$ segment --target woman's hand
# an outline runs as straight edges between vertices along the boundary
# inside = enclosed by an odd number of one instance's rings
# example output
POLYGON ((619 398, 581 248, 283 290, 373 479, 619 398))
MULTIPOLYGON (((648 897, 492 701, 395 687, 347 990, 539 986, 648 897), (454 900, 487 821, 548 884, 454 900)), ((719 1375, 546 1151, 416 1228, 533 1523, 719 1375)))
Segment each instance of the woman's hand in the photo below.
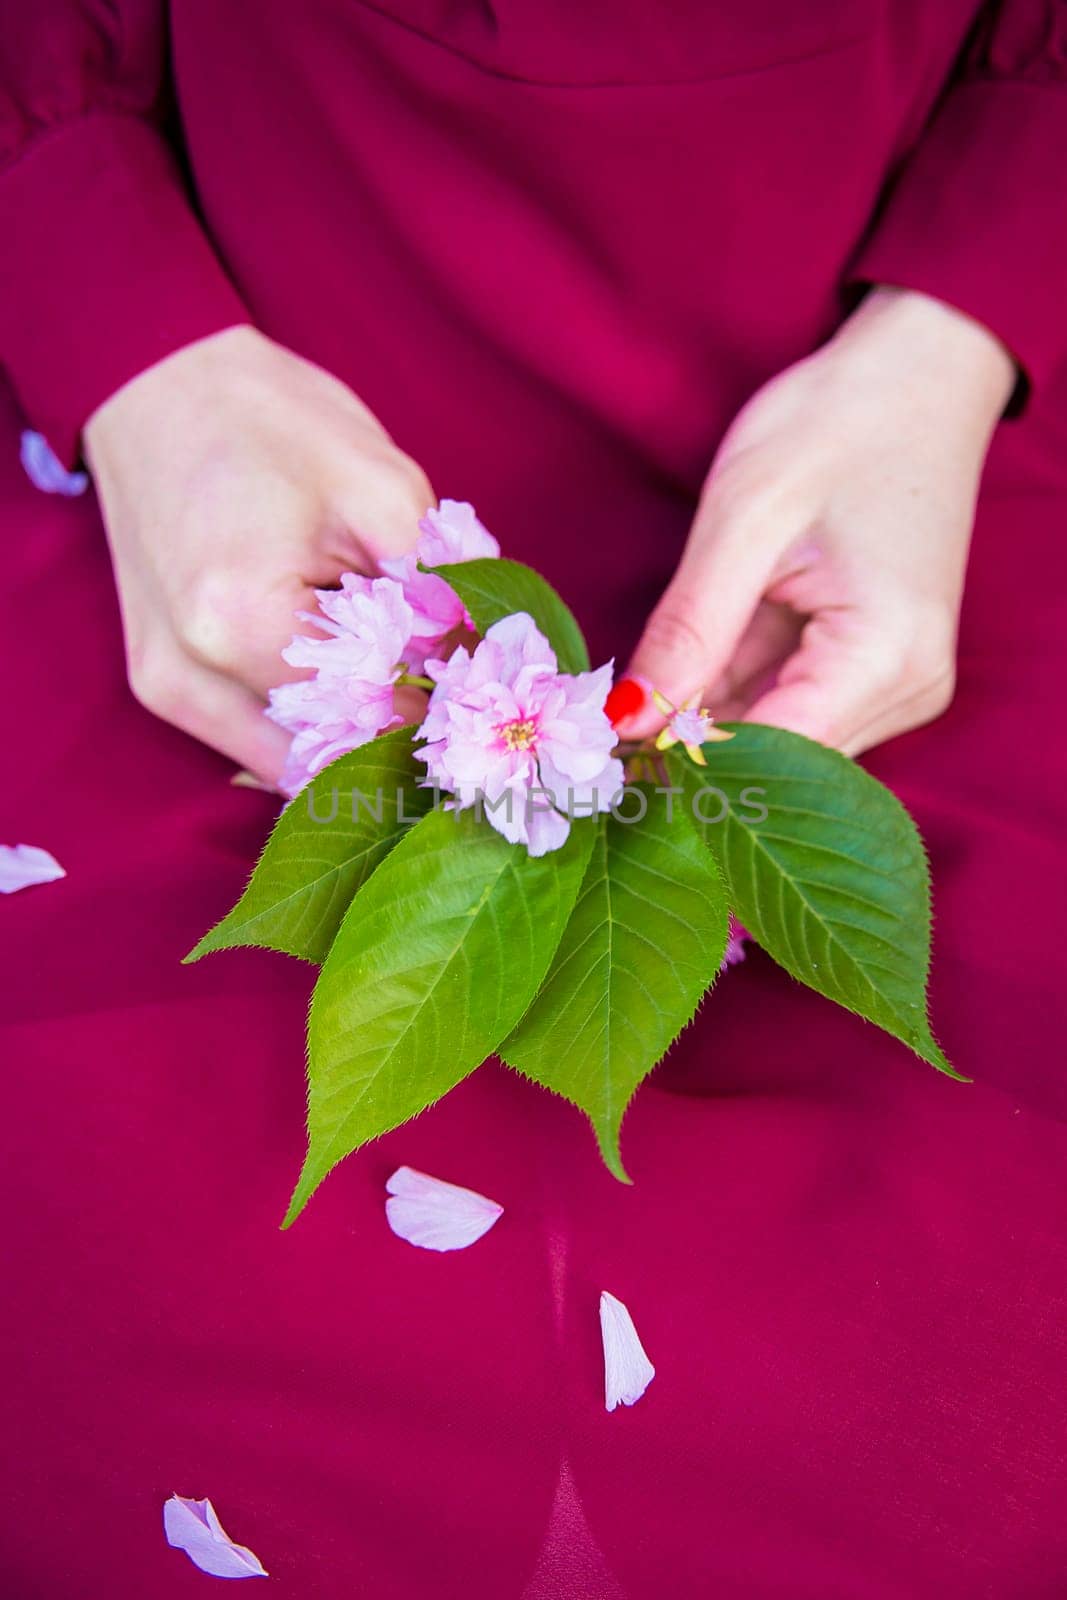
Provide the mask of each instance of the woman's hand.
POLYGON ((311 589, 332 586, 344 570, 368 570, 377 559, 406 551, 417 538, 417 522, 435 498, 423 472, 395 446, 370 412, 344 384, 248 327, 236 327, 189 346, 137 377, 99 408, 85 429, 85 446, 106 523, 122 611, 130 684, 142 704, 268 781, 275 782, 285 761, 289 737, 262 714, 268 688, 301 674, 286 667, 278 654, 295 632, 294 611, 315 607, 311 589))
MULTIPOLYGON (((921 294, 882 288, 872 292, 829 344, 764 387, 741 412, 717 453, 679 569, 651 616, 630 668, 678 706, 698 692, 714 714, 780 725, 854 754, 941 714, 953 694, 957 624, 978 484, 990 437, 1016 383, 1016 368, 1004 347, 978 323, 921 294)), ((622 724, 627 737, 648 734, 662 721, 649 709, 622 724)))

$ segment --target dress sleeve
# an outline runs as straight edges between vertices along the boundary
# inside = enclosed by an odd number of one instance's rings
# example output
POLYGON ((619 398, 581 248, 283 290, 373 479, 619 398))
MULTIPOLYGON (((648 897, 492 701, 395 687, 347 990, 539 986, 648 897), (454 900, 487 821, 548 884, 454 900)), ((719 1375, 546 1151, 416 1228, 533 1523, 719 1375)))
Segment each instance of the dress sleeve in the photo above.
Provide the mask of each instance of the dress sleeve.
POLYGON ((163 132, 169 111, 166 0, 0 0, 0 357, 27 417, 68 465, 76 458, 82 425, 100 403, 130 378, 185 344, 249 318, 218 262, 192 208, 178 161, 163 132))
POLYGON ((856 282, 887 284, 919 290, 955 306, 990 328, 1012 352, 1030 384, 1040 386, 1067 357, 1067 0, 1006 0, 983 11, 967 57, 901 171, 849 276, 856 282))

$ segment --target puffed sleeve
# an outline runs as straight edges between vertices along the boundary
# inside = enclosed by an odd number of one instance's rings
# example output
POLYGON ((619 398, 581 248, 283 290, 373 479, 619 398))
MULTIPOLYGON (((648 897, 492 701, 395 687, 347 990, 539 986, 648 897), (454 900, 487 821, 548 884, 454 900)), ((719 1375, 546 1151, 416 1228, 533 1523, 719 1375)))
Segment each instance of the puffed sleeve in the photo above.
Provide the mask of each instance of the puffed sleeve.
POLYGON ((1005 0, 984 10, 966 60, 919 141, 904 164, 850 275, 858 282, 889 284, 919 290, 955 306, 990 328, 1012 352, 1031 384, 1040 386, 1067 357, 1067 0, 1005 0))
POLYGON ((169 110, 166 0, 0 0, 0 357, 28 419, 67 464, 75 458, 82 424, 102 401, 137 373, 194 339, 249 319, 197 220, 177 160, 162 131, 169 110))

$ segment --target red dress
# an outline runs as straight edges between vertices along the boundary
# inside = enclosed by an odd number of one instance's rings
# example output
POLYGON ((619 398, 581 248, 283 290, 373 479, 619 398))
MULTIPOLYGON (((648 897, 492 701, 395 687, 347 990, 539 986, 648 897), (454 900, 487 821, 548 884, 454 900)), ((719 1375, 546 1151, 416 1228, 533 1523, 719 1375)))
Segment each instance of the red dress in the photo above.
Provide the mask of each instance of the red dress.
POLYGON ((1061 1, 857 0, 537 0, 172 0, 3 0, 0 354, 12 383, 0 437, 8 739, 0 839, 51 848, 70 876, 3 903, 5 1413, 0 1588, 16 1600, 171 1600, 210 1582, 163 1542, 159 1509, 170 1492, 212 1498, 229 1533, 258 1552, 278 1597, 648 1600, 671 1594, 730 1600, 1051 1600, 1064 1592, 1065 1072, 1061 1029, 1067 931, 1067 770, 1057 734, 1067 635, 1067 22, 1061 1), (722 430, 759 383, 824 340, 862 280, 915 286, 963 308, 1001 335, 1029 375, 1023 415, 999 430, 983 491, 962 632, 960 690, 949 715, 871 758, 920 819, 931 849, 936 893, 934 1019, 971 1088, 943 1080, 886 1038, 794 985, 758 953, 728 978, 626 1119, 627 1189, 606 1174, 579 1114, 499 1067, 485 1066, 437 1108, 341 1166, 290 1234, 276 1230, 302 1153, 304 966, 242 952, 183 969, 179 958, 235 897, 273 814, 266 797, 229 788, 227 763, 139 709, 128 695, 106 550, 94 504, 44 498, 19 473, 16 438, 28 419, 70 460, 86 414, 131 375, 187 341, 243 318, 347 380, 446 494, 471 498, 510 554, 536 562, 575 605, 598 659, 625 656, 676 557, 722 430), (483 1191, 507 1207, 499 1226, 470 1251, 438 1258, 396 1240, 383 1221, 383 1179, 402 1162, 483 1191), (595 1300, 603 1287, 628 1303, 659 1374, 639 1406, 605 1414, 595 1300))

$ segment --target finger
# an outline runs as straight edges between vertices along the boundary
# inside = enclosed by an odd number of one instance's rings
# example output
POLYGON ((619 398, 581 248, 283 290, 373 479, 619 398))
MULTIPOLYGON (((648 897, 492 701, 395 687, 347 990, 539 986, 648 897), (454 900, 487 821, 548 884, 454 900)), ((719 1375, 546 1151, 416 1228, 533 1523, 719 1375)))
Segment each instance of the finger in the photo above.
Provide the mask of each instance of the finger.
POLYGON ((185 657, 177 656, 171 669, 154 671, 150 679, 136 686, 137 698, 151 711, 225 756, 266 783, 276 787, 285 764, 291 737, 266 717, 263 702, 246 687, 185 657))
POLYGON ((916 670, 906 649, 871 618, 844 610, 812 618, 805 628, 798 651, 787 661, 774 687, 753 702, 746 714, 746 720, 782 727, 854 755, 901 732, 930 720, 946 708, 952 692, 951 657, 943 671, 916 670))
POLYGON ((308 677, 308 669, 290 666, 283 658, 281 653, 298 636, 327 639, 329 630, 317 626, 314 620, 320 613, 316 589, 328 590, 337 587, 341 574, 339 570, 328 579, 318 578, 313 587, 294 577, 281 581, 263 597, 253 614, 245 614, 232 647, 232 664, 227 668, 240 682, 265 699, 271 688, 308 677))
POLYGON ((206 671, 190 680, 188 698, 174 720, 185 731, 215 749, 271 786, 277 785, 285 765, 291 741, 290 736, 266 717, 264 706, 258 697, 236 682, 206 671))
MULTIPOLYGON (((784 539, 769 528, 763 513, 754 506, 742 512, 721 513, 715 496, 710 496, 698 515, 677 572, 652 613, 626 675, 645 679, 677 707, 720 677, 731 660, 765 590, 784 539)), ((661 720, 650 705, 625 722, 620 730, 626 737, 643 737, 654 731, 661 720)))
MULTIPOLYGON (((288 666, 281 653, 297 634, 316 635, 316 627, 301 614, 316 615, 319 606, 314 589, 294 572, 285 575, 265 589, 245 576, 239 579, 226 572, 206 574, 186 604, 180 619, 180 640, 184 653, 201 667, 224 678, 235 680, 265 699, 270 688, 307 676, 306 671, 288 666)), ((340 574, 320 564, 318 574, 330 574, 320 582, 324 589, 333 586, 340 574)))
POLYGON ((776 682, 784 663, 798 648, 806 617, 798 615, 790 606, 770 603, 765 600, 759 604, 732 657, 720 677, 705 688, 704 705, 719 720, 736 719, 744 715, 750 705, 776 682))
POLYGON ((365 465, 356 479, 342 488, 337 497, 338 509, 345 525, 363 553, 366 570, 373 571, 380 561, 410 552, 418 537, 420 520, 437 501, 429 481, 418 464, 393 448, 388 456, 374 465, 373 471, 368 472, 365 465))

